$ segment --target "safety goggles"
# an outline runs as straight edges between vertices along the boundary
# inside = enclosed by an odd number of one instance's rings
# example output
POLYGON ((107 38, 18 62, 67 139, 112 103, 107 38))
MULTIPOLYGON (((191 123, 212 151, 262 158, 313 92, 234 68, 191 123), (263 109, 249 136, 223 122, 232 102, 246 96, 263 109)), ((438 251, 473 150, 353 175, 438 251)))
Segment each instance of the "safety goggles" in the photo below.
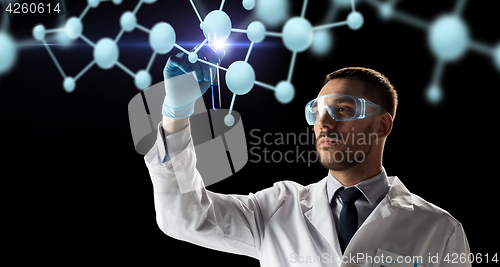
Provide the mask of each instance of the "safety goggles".
POLYGON ((382 112, 382 107, 374 103, 361 98, 348 95, 334 94, 321 96, 311 101, 306 105, 305 110, 306 121, 311 125, 316 124, 324 114, 326 110, 331 117, 331 118, 337 121, 341 121, 358 120, 378 114, 382 112))

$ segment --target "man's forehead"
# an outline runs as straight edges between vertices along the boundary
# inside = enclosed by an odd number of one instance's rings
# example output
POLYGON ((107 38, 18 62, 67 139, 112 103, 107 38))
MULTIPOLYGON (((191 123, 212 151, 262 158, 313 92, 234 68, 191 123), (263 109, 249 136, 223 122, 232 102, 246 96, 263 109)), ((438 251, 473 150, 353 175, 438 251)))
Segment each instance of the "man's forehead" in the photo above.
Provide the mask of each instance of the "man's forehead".
POLYGON ((319 93, 318 96, 333 94, 339 94, 355 96, 361 98, 365 97, 363 93, 365 85, 363 81, 354 79, 349 79, 341 78, 339 79, 334 79, 325 84, 319 93))

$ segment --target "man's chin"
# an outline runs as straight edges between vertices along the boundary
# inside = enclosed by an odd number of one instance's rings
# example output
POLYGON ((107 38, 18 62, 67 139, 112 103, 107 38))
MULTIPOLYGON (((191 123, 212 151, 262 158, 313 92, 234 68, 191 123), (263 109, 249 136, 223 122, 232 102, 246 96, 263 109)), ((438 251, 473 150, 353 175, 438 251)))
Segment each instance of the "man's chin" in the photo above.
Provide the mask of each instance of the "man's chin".
POLYGON ((330 170, 337 171, 342 171, 350 169, 358 165, 364 161, 364 157, 361 161, 353 158, 352 152, 347 156, 348 151, 343 149, 340 147, 328 147, 327 149, 323 148, 320 148, 317 150, 320 164, 325 168, 330 170))

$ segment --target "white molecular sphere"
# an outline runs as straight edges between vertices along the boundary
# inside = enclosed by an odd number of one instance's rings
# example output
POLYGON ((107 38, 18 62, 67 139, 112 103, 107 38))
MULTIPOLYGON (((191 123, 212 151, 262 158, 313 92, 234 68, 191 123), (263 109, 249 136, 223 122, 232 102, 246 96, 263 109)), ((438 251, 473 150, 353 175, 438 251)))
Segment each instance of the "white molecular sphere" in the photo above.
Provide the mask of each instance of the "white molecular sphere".
POLYGON ((332 50, 333 46, 333 37, 331 31, 327 30, 321 30, 314 33, 314 37, 312 45, 310 50, 314 55, 319 56, 323 56, 325 55, 332 50))
POLYGON ((66 92, 69 93, 73 92, 76 86, 75 81, 73 77, 66 77, 63 82, 63 87, 66 92))
POLYGON ((433 84, 429 86, 426 91, 426 97, 429 103, 434 104, 438 104, 442 101, 443 97, 443 93, 442 90, 439 85, 435 84, 433 84))
POLYGON ((100 68, 105 69, 109 69, 117 63, 119 55, 119 51, 118 47, 114 41, 109 38, 102 38, 96 45, 94 49, 94 53, 93 54, 97 64, 100 68))
POLYGON ((287 20, 290 16, 290 12, 292 1, 288 0, 259 0, 258 4, 255 7, 254 11, 257 18, 265 23, 269 27, 277 27, 287 20))
POLYGON ((215 10, 207 14, 207 15, 203 21, 200 26, 203 31, 205 37, 208 38, 208 33, 216 33, 217 42, 223 42, 230 36, 232 26, 231 21, 229 17, 225 12, 219 10, 215 10))
POLYGON ((65 30, 66 34, 69 38, 73 40, 78 38, 81 36, 83 29, 83 25, 80 19, 76 17, 72 17, 68 19, 65 25, 65 30))
POLYGON ((314 35, 311 23, 307 20, 301 17, 295 17, 288 20, 285 24, 282 31, 283 40, 285 47, 291 51, 296 52, 301 52, 309 48, 313 41, 314 35))
POLYGON ((145 3, 150 4, 154 3, 158 0, 143 0, 145 3))
POLYGON ((384 19, 386 20, 392 18, 394 14, 394 9, 393 4, 389 3, 382 3, 379 9, 379 14, 383 20, 384 19))
POLYGON ((242 3, 243 7, 247 10, 252 10, 255 6, 255 0, 243 0, 242 3))
POLYGON ((34 39, 41 41, 39 40, 41 40, 45 37, 46 31, 45 27, 42 25, 38 25, 33 28, 33 32, 32 32, 34 39))
POLYGON ((87 3, 88 1, 88 5, 92 6, 91 7, 95 8, 99 5, 100 1, 101 0, 88 0, 87 3))
POLYGON ((230 114, 229 114, 224 117, 224 121, 227 126, 232 126, 234 123, 234 116, 230 114))
POLYGON ((251 90, 255 83, 255 73, 252 67, 247 62, 241 61, 234 61, 229 67, 226 73, 225 80, 226 78, 226 84, 230 91, 238 95, 243 95, 247 93, 251 90))
POLYGON ((112 0, 112 2, 116 5, 118 5, 122 3, 122 0, 112 0))
POLYGON ((277 86, 275 90, 275 96, 278 101, 283 104, 286 104, 292 101, 295 95, 295 90, 293 85, 289 82, 286 81, 282 81, 277 84, 277 86))
POLYGON ((16 45, 13 40, 10 36, 4 33, 0 32, 0 74, 4 73, 11 69, 11 68, 16 60, 17 56, 17 50, 16 45))
POLYGON ((153 26, 149 38, 150 44, 153 50, 160 54, 164 54, 170 52, 173 47, 174 47, 176 39, 176 35, 174 30, 170 24, 164 22, 160 22, 153 26))
POLYGON ((361 13, 354 11, 349 14, 347 20, 348 27, 352 30, 357 30, 361 28, 364 22, 364 19, 361 13))
POLYGON ((137 72, 134 78, 134 81, 136 86, 139 90, 143 90, 147 88, 151 85, 151 75, 145 70, 141 70, 137 72))
POLYGON ((197 53, 191 52, 190 54, 189 52, 188 59, 190 63, 196 63, 197 59, 198 61, 198 57, 197 53))
POLYGON ((132 31, 136 26, 137 21, 136 17, 133 12, 128 11, 123 13, 120 19, 120 24, 123 29, 128 32, 132 31))
POLYGON ((458 16, 450 15, 445 15, 439 17, 431 26, 429 32, 429 44, 434 54, 439 58, 445 60, 455 60, 461 57, 467 49, 469 42, 469 35, 467 27, 463 21, 458 16))
POLYGON ((494 52, 494 56, 493 54, 494 60, 494 62, 498 70, 500 71, 500 44, 498 44, 495 49, 494 52))
POLYGON ((266 29, 263 23, 258 21, 253 21, 255 22, 250 23, 248 27, 247 28, 247 36, 250 41, 256 43, 262 42, 264 39, 266 35, 266 29))

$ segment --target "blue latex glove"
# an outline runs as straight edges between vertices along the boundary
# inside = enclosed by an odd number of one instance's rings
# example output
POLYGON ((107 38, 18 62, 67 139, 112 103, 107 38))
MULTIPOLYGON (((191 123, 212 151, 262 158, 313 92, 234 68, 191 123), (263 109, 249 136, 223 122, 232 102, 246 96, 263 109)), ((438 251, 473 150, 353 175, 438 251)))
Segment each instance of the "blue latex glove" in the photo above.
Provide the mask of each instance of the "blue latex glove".
MULTIPOLYGON (((170 57, 167 62, 164 69, 164 74, 166 95, 161 112, 164 116, 177 119, 186 118, 193 114, 195 101, 205 93, 211 85, 212 80, 210 68, 214 72, 216 68, 200 62, 190 63, 188 57, 185 53, 181 53, 170 57)), ((198 52, 198 58, 215 64, 220 63, 226 52, 220 48, 216 51, 207 46, 203 46, 198 52)))

